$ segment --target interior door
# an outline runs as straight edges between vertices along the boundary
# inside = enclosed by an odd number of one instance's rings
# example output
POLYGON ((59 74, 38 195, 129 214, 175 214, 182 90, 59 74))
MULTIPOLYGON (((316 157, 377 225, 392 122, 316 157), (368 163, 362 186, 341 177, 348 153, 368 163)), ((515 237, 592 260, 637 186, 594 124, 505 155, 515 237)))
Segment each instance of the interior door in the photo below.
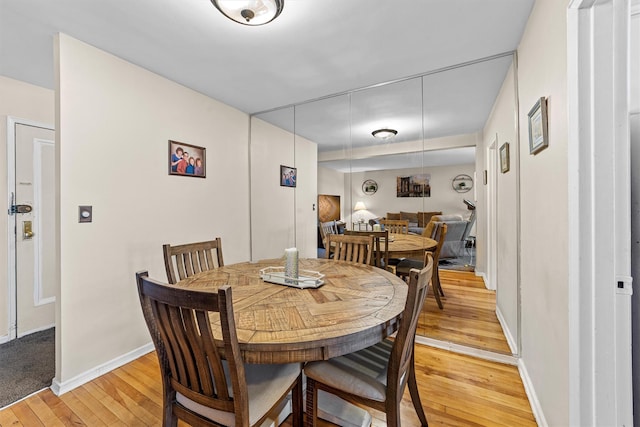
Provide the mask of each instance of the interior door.
POLYGON ((15 176, 14 205, 17 212, 13 214, 15 221, 15 327, 18 337, 49 328, 55 325, 55 307, 56 283, 55 260, 56 243, 55 238, 55 150, 53 130, 21 124, 17 124, 15 130, 15 176))

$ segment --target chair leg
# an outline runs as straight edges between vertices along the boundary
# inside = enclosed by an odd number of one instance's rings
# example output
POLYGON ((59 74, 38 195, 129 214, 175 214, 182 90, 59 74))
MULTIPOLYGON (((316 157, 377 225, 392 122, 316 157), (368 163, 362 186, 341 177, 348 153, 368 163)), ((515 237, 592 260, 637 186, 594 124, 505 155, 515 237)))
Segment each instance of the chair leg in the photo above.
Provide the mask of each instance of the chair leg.
POLYGON ((432 278, 431 282, 431 286, 436 300, 439 308, 442 309, 443 309, 443 305, 441 300, 439 291, 435 282, 434 278, 432 278))
POLYGON ((422 405, 419 394, 415 372, 415 361, 413 351, 412 353, 410 365, 408 382, 408 386, 410 393, 411 398, 417 415, 421 423, 421 427, 428 427, 428 423, 422 405))
POLYGON ((317 414, 318 392, 316 388, 315 380, 307 377, 306 386, 306 420, 305 427, 316 427, 317 423, 317 414))
POLYGON ((437 283, 437 285, 439 292, 442 297, 446 296, 445 295, 441 286, 441 284, 439 278, 439 271, 437 267, 438 266, 435 266, 434 271, 434 277, 437 283))
POLYGON ((303 402, 302 377, 302 373, 301 373, 292 391, 292 403, 293 427, 302 427, 304 421, 303 402))

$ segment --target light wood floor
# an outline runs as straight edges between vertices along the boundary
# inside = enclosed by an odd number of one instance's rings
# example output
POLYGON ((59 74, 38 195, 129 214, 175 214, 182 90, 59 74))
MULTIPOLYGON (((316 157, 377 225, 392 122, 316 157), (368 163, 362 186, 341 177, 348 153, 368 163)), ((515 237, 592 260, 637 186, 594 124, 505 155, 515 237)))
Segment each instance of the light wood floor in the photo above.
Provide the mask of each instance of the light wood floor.
MULTIPOLYGON (((453 353, 417 344, 416 349, 416 365, 417 379, 424 407, 431 426, 536 426, 535 421, 516 367, 453 353)), ((132 362, 112 371, 59 397, 47 389, 0 411, 0 427, 13 426, 91 426, 114 425, 128 426, 161 425, 162 388, 156 354, 150 353, 132 362)), ((460 318, 483 319, 483 312, 491 308, 486 296, 472 296, 479 290, 473 273, 448 272, 443 274, 442 281, 447 298, 443 312, 439 311, 431 295, 422 326, 437 330, 441 338, 450 341, 446 332, 462 328, 472 328, 463 335, 475 337, 470 342, 494 341, 494 334, 483 331, 488 328, 468 326, 460 318), (476 310, 466 314, 456 301, 464 292, 466 299, 478 299, 476 310)), ((411 427, 420 426, 409 396, 406 392, 403 401, 403 426, 411 427)), ((384 414, 369 409, 373 416, 375 427, 385 426, 384 414)), ((282 425, 291 427, 290 419, 282 425)), ((321 427, 332 426, 328 423, 320 423, 321 427)))
POLYGON ((466 272, 440 269, 441 284, 446 297, 442 299, 444 308, 440 311, 432 293, 428 294, 418 325, 417 334, 436 339, 505 354, 512 354, 495 313, 496 304, 494 291, 487 290, 482 279, 471 272, 466 272))

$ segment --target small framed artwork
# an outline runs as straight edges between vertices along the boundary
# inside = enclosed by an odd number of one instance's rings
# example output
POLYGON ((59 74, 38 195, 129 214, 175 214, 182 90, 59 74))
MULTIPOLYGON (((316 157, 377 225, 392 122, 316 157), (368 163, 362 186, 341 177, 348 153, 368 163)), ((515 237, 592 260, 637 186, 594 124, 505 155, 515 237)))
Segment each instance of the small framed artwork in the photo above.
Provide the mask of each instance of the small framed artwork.
POLYGON ((206 148, 170 140, 169 140, 168 167, 170 175, 176 175, 202 178, 206 178, 206 148))
POLYGON ((500 147, 499 153, 500 151, 500 162, 501 172, 504 173, 508 172, 510 169, 510 155, 509 144, 510 143, 506 142, 500 147))
POLYGON ((297 168, 281 165, 280 168, 280 186, 291 187, 296 187, 297 175, 297 168))
POLYGON ((541 97, 528 113, 529 137, 530 154, 536 154, 548 146, 547 110, 547 102, 545 97, 541 97))

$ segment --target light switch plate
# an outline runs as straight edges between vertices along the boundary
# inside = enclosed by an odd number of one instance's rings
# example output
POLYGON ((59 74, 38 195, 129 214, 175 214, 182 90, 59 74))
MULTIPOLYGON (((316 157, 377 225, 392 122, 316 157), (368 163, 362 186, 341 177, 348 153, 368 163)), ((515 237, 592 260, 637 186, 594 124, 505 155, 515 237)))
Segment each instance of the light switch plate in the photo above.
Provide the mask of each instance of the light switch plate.
POLYGON ((92 206, 79 206, 79 223, 88 223, 92 222, 92 206))

